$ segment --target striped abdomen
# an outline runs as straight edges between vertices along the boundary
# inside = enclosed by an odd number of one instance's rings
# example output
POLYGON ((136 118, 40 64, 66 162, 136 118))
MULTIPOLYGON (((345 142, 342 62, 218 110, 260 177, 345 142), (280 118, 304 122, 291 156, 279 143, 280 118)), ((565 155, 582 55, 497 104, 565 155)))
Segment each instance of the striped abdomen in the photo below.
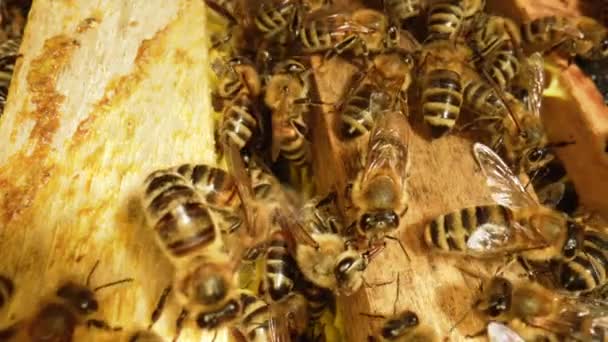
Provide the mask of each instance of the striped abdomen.
POLYGON ((257 127, 257 121, 253 113, 253 104, 247 95, 241 95, 228 105, 224 111, 221 127, 221 141, 229 142, 241 149, 249 142, 257 127))
POLYGON ((419 15, 422 9, 422 0, 385 0, 384 3, 386 12, 393 18, 399 21, 403 21, 415 16, 419 15))
MULTIPOLYGON (((342 17, 338 17, 336 18, 323 18, 309 21, 300 29, 299 40, 302 46, 303 52, 308 53, 316 53, 335 48, 341 52, 349 49, 351 45, 359 39, 355 34, 349 34, 348 30, 343 29, 338 31, 334 28, 339 24, 332 21, 334 19, 338 19, 342 17)), ((347 24, 345 22, 343 26, 344 28, 347 24)))
POLYGON ((519 73, 520 67, 520 63, 519 61, 513 52, 507 49, 501 49, 499 52, 492 56, 491 60, 485 63, 483 67, 492 80, 502 89, 506 89, 515 76, 519 73))
MULTIPOLYGON (((272 317, 268 304, 264 301, 251 293, 244 292, 241 295, 240 299, 243 310, 241 322, 242 331, 250 342, 258 342, 271 341, 270 321, 272 317)), ((277 319, 284 319, 282 316, 277 319)))
POLYGON ((268 6, 262 5, 254 19, 256 28, 264 34, 264 38, 268 40, 277 41, 284 44, 287 40, 290 28, 297 13, 297 9, 294 3, 286 3, 279 6, 268 6))
POLYGON ((454 71, 445 69, 432 69, 426 73, 423 83, 422 106, 422 110, 424 117, 424 121, 430 126, 433 137, 438 137, 449 131, 455 124, 459 116, 462 103, 462 87, 460 74, 454 71))
POLYGON ((330 290, 319 287, 312 283, 302 278, 298 284, 298 289, 308 302, 308 311, 312 321, 318 321, 327 307, 332 309, 335 304, 334 301, 335 300, 334 295, 330 290))
POLYGON ((577 39, 569 31, 576 30, 576 26, 570 23, 568 18, 556 16, 545 16, 520 25, 522 43, 527 53, 538 52, 545 52, 569 40, 577 39))
POLYGON ((234 178, 225 170, 204 164, 184 164, 179 166, 175 169, 178 173, 184 176, 203 196, 207 204, 227 209, 236 210, 241 207, 241 201, 238 193, 238 189, 234 178))
POLYGON ((503 226, 509 225, 513 217, 511 210, 506 207, 498 205, 486 205, 466 208, 443 215, 441 215, 431 221, 425 228, 424 236, 427 246, 437 249, 450 252, 467 251, 467 241, 473 232, 479 227, 484 224, 490 223, 503 226))
POLYGON ((460 31, 462 26, 462 22, 464 18, 464 12, 460 0, 440 0, 430 6, 427 19, 428 35, 425 43, 426 43, 438 40, 450 40, 456 38, 460 31))
POLYGON ((9 278, 3 275, 0 275, 0 309, 1 309, 6 305, 7 305, 9 301, 12 297, 14 292, 14 285, 13 281, 9 278))
POLYGON ((301 123, 296 123, 296 120, 290 120, 291 122, 287 123, 284 126, 280 135, 280 152, 283 157, 292 163, 297 166, 302 166, 308 163, 311 157, 307 139, 302 131, 304 127, 299 124, 301 123))
POLYGON ((2 115, 6 103, 8 92, 8 87, 3 85, 0 85, 0 116, 2 115))
POLYGON ((583 247, 572 260, 557 262, 557 274, 561 287, 570 291, 588 291, 605 284, 608 267, 608 236, 598 231, 589 229, 585 232, 584 237, 583 247))
POLYGON ((188 180, 178 173, 170 170, 162 170, 152 173, 146 180, 144 186, 143 205, 148 223, 155 231, 162 248, 173 258, 181 259, 205 254, 211 250, 217 249, 221 243, 220 232, 213 221, 201 196, 193 187, 188 180))
POLYGON ((365 83, 350 95, 344 102, 340 117, 340 132, 342 137, 349 139, 356 138, 370 131, 374 123, 372 114, 369 108, 370 102, 370 98, 373 92, 378 88, 371 83, 365 83))
POLYGON ((19 49, 21 42, 21 38, 15 38, 7 40, 0 45, 0 71, 12 73, 14 68, 15 63, 17 58, 19 49))
POLYGON ((492 87, 480 80, 476 80, 468 83, 465 87, 463 96, 464 100, 463 106, 481 117, 494 117, 498 120, 501 120, 505 113, 506 109, 503 103, 492 87))
POLYGON ((271 237, 267 247, 265 263, 265 284, 266 290, 273 301, 279 301, 283 299, 292 292, 298 273, 297 264, 290 254, 289 245, 286 237, 283 232, 277 230, 271 237))
POLYGON ((534 189, 538 196, 541 203, 545 204, 549 204, 556 209, 571 215, 579 208, 579 198, 573 183, 571 179, 568 176, 563 164, 556 157, 548 163, 536 169, 527 172, 530 177, 534 189), (551 199, 544 197, 544 194, 549 194, 551 188, 561 183, 564 187, 564 193, 560 200, 556 203, 547 203, 545 202, 551 199))

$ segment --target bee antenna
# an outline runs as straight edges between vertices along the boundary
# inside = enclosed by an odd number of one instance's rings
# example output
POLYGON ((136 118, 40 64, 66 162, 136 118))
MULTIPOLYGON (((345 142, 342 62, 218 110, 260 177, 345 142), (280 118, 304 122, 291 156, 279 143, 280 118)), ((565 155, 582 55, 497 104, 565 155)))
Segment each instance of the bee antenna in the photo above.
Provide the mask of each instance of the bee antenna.
POLYGON ((570 145, 576 144, 576 141, 559 141, 561 142, 550 143, 546 145, 546 148, 561 148, 566 147, 570 145))
POLYGON ((399 299, 400 289, 400 272, 399 274, 398 272, 397 277, 396 293, 395 300, 393 306, 393 315, 397 314, 396 313, 397 304, 399 299))
POLYGON ((360 312, 359 315, 364 316, 371 318, 380 319, 385 319, 386 317, 386 316, 378 314, 374 314, 362 312, 360 312))
POLYGON ((461 324, 466 318, 473 309, 473 306, 471 306, 463 315, 458 321, 454 323, 450 329, 449 328, 448 334, 451 334, 457 326, 461 324))
POLYGON ((93 274, 98 266, 100 262, 100 260, 97 260, 91 269, 88 275, 87 276, 85 285, 88 287, 90 285, 90 281, 92 277, 93 274))
POLYGON ((123 279, 98 286, 93 289, 94 292, 96 292, 102 289, 106 288, 120 284, 133 281, 135 279, 131 278, 127 278, 123 279))

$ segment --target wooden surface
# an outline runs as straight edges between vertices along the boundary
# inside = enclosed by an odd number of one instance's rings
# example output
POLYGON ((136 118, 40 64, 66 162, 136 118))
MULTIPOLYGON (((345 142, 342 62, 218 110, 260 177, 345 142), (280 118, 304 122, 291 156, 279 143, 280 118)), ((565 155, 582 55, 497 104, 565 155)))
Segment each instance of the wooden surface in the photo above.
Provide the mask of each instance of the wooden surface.
MULTIPOLYGON (((151 308, 172 274, 171 267, 157 248, 143 221, 133 196, 144 176, 153 169, 182 162, 213 162, 213 126, 209 112, 209 89, 206 76, 207 58, 204 11, 201 0, 166 1, 134 0, 127 2, 118 0, 82 2, 37 0, 32 8, 22 47, 23 58, 18 63, 4 116, 0 121, 0 233, 0 272, 14 278, 18 290, 9 308, 0 314, 0 324, 12 322, 31 313, 41 298, 49 294, 59 282, 69 277, 82 281, 96 260, 102 261, 93 278, 94 285, 125 277, 134 277, 136 282, 99 293, 101 308, 99 316, 129 329, 147 325, 151 308)), ((478 282, 464 277, 452 266, 453 258, 430 256, 421 245, 421 224, 435 215, 465 206, 486 203, 489 199, 482 178, 475 168, 467 141, 455 136, 429 142, 419 135, 418 127, 414 127, 411 145, 412 161, 409 183, 411 206, 396 236, 403 239, 412 259, 410 264, 395 244, 391 244, 372 262, 365 276, 369 284, 387 282, 401 274, 401 290, 397 310, 410 309, 419 313, 422 320, 436 328, 443 337, 452 324, 467 311, 478 282)), ((363 317, 359 313, 391 314, 395 297, 394 284, 364 289, 353 297, 341 298, 339 307, 350 341, 363 341, 381 322, 363 317)), ((332 102, 341 94, 346 73, 340 72, 330 83, 321 72, 319 79, 324 101, 332 102)), ((582 111, 565 113, 564 121, 580 123, 579 135, 587 129, 595 133, 597 117, 604 107, 575 116, 582 111)), ((314 139, 327 142, 338 158, 342 158, 342 147, 328 132, 326 123, 331 117, 319 116, 314 139)), ((154 329, 170 337, 177 308, 170 304, 168 313, 154 329)), ((477 331, 481 323, 470 317, 450 336, 451 340, 462 340, 461 335, 477 331)), ((332 184, 343 168, 338 162, 336 174, 317 167, 316 176, 320 185, 332 184)), ((567 161, 569 171, 575 164, 593 170, 579 159, 578 164, 567 161)), ((193 340, 195 334, 188 329, 182 341, 193 340)), ((577 186, 586 184, 576 174, 577 186)), ((598 205, 606 205, 605 199, 596 198, 598 205)), ((327 147, 315 145, 315 154, 327 147)), ((353 169, 345 168, 344 174, 352 173, 353 169)), ((598 138, 607 131, 598 130, 598 138)))
MULTIPOLYGON (((172 276, 172 269, 156 246, 150 231, 144 227, 134 196, 143 179, 151 170, 183 162, 213 162, 213 125, 208 111, 210 90, 206 78, 208 61, 205 37, 205 10, 200 0, 160 1, 156 0, 65 1, 39 0, 34 2, 21 49, 23 56, 17 65, 6 110, 0 124, 0 271, 14 278, 17 288, 14 300, 0 318, 2 324, 24 317, 36 308, 41 296, 50 295, 57 284, 69 277, 82 282, 96 260, 102 261, 91 282, 96 285, 126 277, 133 277, 135 282, 99 292, 100 306, 99 317, 118 323, 128 329, 147 325, 152 307, 172 276)), ((156 329, 166 334, 171 333, 176 307, 171 307, 156 329)))

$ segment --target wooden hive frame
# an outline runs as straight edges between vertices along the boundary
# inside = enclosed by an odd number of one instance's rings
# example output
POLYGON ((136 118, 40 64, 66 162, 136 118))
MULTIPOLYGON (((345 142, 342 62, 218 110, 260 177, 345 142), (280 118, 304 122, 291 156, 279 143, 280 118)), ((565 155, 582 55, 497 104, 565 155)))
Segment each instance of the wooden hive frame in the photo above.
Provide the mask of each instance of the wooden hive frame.
MULTIPOLYGON (((11 276, 18 287, 13 301, 0 315, 0 323, 7 324, 30 314, 61 280, 72 277, 82 281, 96 260, 102 261, 93 280, 95 284, 130 276, 135 282, 100 294, 100 317, 128 328, 145 327, 154 304, 173 271, 145 227, 134 197, 143 177, 152 170, 185 161, 214 163, 213 125, 210 107, 204 6, 201 1, 117 0, 83 2, 36 0, 32 7, 6 109, 0 124, 0 236, 0 273, 11 276)), ((421 222, 441 213, 465 206, 489 202, 490 198, 470 154, 470 142, 454 136, 429 143, 415 133, 412 140, 411 205, 403 227, 397 233, 404 241, 413 260, 409 264, 397 246, 391 245, 373 261, 365 277, 371 283, 386 282, 401 273, 401 295, 397 308, 418 311, 422 319, 444 333, 466 312, 476 293, 478 283, 464 278, 447 257, 429 256, 421 245, 421 222)), ((608 201, 585 190, 601 188, 605 194, 606 184, 590 180, 592 174, 608 175, 605 149, 608 115, 596 91, 573 65, 559 77, 571 92, 572 111, 562 112, 548 124, 551 135, 572 134, 578 144, 562 153, 587 206, 607 213, 608 201)), ((379 323, 360 316, 362 312, 391 314, 396 290, 392 284, 364 289, 352 297, 340 298, 339 307, 349 341, 364 341, 379 323)), ((340 84, 346 82, 347 74, 316 75, 323 101, 332 102, 341 94, 340 84)), ((325 142, 335 158, 341 158, 343 149, 328 130, 327 115, 316 121, 314 140, 325 142)), ((178 309, 172 304, 154 330, 172 337, 172 326, 178 309)), ((354 170, 337 168, 334 172, 317 172, 320 187, 335 183, 335 174, 341 182, 354 170)), ((533 7, 519 0, 517 10, 537 16, 549 2, 555 12, 558 1, 537 1, 533 7)), ((458 327, 450 337, 454 341, 482 325, 473 316, 458 327)), ((182 340, 190 340, 198 334, 187 328, 182 340)), ((80 333, 92 340, 90 331, 83 329, 80 333)))

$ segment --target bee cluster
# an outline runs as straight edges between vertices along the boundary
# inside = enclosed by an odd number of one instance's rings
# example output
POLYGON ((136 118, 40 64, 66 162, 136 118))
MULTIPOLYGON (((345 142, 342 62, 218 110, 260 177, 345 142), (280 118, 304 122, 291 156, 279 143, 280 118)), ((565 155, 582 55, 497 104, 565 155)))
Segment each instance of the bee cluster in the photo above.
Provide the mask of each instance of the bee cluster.
MULTIPOLYGON (((211 37, 214 79, 213 104, 218 116, 216 131, 218 153, 228 166, 185 163, 154 171, 144 179, 140 197, 145 219, 159 246, 176 269, 171 284, 161 294, 147 330, 128 330, 128 341, 163 341, 150 329, 161 316, 167 300, 174 299, 183 309, 175 322, 177 340, 185 323, 207 332, 229 327, 232 338, 241 341, 341 341, 344 334, 335 317, 335 296, 350 296, 366 285, 364 272, 390 239, 397 242, 407 257, 407 246, 393 235, 408 212, 411 121, 424 121, 423 133, 434 139, 464 131, 476 140, 473 152, 496 203, 471 207, 440 215, 426 223, 422 237, 430 253, 486 259, 502 258, 519 262, 529 279, 509 279, 502 274, 511 263, 491 274, 472 274, 483 283, 472 309, 487 319, 487 327, 471 336, 488 335, 490 339, 516 341, 605 340, 607 315, 604 290, 608 277, 608 232, 589 224, 573 184, 554 150, 577 142, 549 142, 539 116, 545 75, 544 58, 555 54, 592 61, 608 57, 608 30, 593 18, 548 16, 522 23, 486 12, 484 0, 390 0, 340 4, 336 1, 292 0, 206 0, 211 26, 218 25, 220 34, 211 37), (342 143, 363 145, 357 174, 345 185, 322 190, 315 182, 313 161, 325 160, 314 155, 309 128, 320 112, 334 117, 331 133, 342 143), (337 104, 322 102, 315 87, 315 72, 334 58, 358 68, 337 104), (517 175, 527 174, 538 198, 530 196, 517 175)), ((85 284, 66 283, 57 290, 55 297, 27 322, 19 322, 0 331, 0 342, 29 334, 32 340, 71 340, 76 324, 112 331, 122 329, 89 317, 98 310, 95 291, 131 280, 126 279, 93 288, 89 287, 92 270, 85 284)), ((386 341, 437 341, 448 331, 437 331, 408 309, 389 316, 369 314, 383 319, 382 328, 370 339, 386 341)), ((10 299, 15 287, 10 279, 0 275, 0 307, 10 299)))

